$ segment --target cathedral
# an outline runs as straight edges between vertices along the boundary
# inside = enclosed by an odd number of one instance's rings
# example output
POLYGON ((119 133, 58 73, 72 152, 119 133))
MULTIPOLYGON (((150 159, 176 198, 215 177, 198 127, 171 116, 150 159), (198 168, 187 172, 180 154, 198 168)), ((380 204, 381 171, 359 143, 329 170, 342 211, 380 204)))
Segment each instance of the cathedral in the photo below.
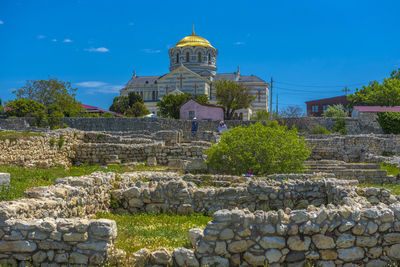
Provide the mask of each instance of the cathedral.
POLYGON ((119 91, 122 96, 127 96, 129 92, 133 91, 139 94, 143 97, 144 102, 149 111, 156 113, 157 109, 156 103, 166 94, 172 94, 191 93, 192 95, 203 94, 207 95, 210 103, 217 104, 215 89, 213 87, 213 83, 222 79, 234 81, 246 86, 255 97, 249 108, 235 111, 234 119, 249 120, 252 114, 260 110, 268 110, 269 84, 259 77, 252 75, 242 75, 238 66, 236 73, 217 73, 217 66, 216 62, 218 54, 218 50, 211 45, 209 41, 197 35, 193 31, 192 35, 187 36, 182 39, 173 47, 169 51, 170 66, 169 73, 159 76, 137 76, 135 70, 129 81, 124 88, 119 91))

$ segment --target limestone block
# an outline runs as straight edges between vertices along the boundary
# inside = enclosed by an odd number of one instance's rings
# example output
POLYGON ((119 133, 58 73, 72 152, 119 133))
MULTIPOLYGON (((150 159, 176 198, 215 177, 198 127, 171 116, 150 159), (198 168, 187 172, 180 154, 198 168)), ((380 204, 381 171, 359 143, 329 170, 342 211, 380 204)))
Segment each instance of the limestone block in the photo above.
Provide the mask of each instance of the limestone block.
POLYGON ((115 239, 117 235, 117 227, 115 221, 106 219, 100 219, 98 220, 90 222, 89 231, 90 236, 92 236, 96 238, 106 240, 115 239))
POLYGON ((63 240, 69 242, 83 242, 87 240, 88 239, 88 235, 87 232, 83 233, 75 233, 69 232, 71 233, 65 233, 63 236, 63 240))
POLYGON ((21 253, 28 252, 32 252, 36 250, 37 246, 35 243, 28 241, 0 241, 0 252, 14 252, 21 253))
POLYGON ((88 256, 85 255, 77 252, 72 252, 69 257, 69 263, 78 264, 82 264, 86 265, 88 262, 88 256))
POLYGON ((335 247, 335 244, 333 238, 321 234, 317 234, 312 236, 312 240, 315 245, 318 249, 331 249, 335 247))
POLYGON ((279 262, 280 258, 281 260, 282 255, 281 251, 277 249, 270 249, 266 251, 265 256, 268 261, 269 264, 279 262))
POLYGON ((200 265, 198 261, 195 256, 194 252, 192 250, 181 247, 174 249, 173 254, 173 256, 178 266, 183 267, 197 267, 200 265))
POLYGON ((10 174, 8 173, 0 173, 0 191, 4 189, 2 188, 8 188, 10 185, 10 174))
POLYGON ((255 255, 247 251, 248 252, 244 253, 243 258, 252 266, 262 266, 264 265, 265 257, 264 255, 255 255))
POLYGON ((307 251, 309 248, 311 242, 311 238, 306 236, 302 238, 299 236, 290 236, 287 242, 290 249, 294 251, 307 251))
POLYGON ((265 249, 269 249, 273 248, 280 249, 284 247, 285 247, 286 243, 285 238, 281 237, 268 236, 264 236, 259 242, 260 246, 264 248, 265 249))
POLYGON ((195 249, 197 246, 197 241, 203 237, 203 229, 199 228, 194 228, 189 230, 189 238, 192 245, 195 249))
POLYGON ((201 260, 201 266, 203 267, 210 266, 227 267, 229 266, 229 262, 228 259, 217 256, 211 256, 209 257, 203 257, 201 260))
POLYGON ((358 247, 354 247, 350 248, 342 248, 337 250, 338 252, 338 257, 346 262, 350 262, 362 259, 364 256, 364 251, 362 248, 358 247))
POLYGON ((162 248, 158 250, 153 252, 150 254, 150 258, 152 263, 157 264, 166 265, 171 263, 172 259, 171 254, 164 248, 162 248))

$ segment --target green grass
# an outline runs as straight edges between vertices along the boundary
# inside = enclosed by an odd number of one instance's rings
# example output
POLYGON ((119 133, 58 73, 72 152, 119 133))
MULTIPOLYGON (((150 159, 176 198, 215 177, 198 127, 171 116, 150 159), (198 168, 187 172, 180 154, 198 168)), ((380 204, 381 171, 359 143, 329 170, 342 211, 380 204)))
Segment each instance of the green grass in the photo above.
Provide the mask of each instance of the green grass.
POLYGON ((381 169, 386 170, 388 174, 389 175, 393 175, 395 176, 399 174, 400 173, 400 169, 395 165, 386 163, 381 163, 381 169))
POLYGON ((146 248, 152 251, 165 247, 168 251, 178 247, 184 247, 188 248, 192 247, 190 242, 188 233, 189 229, 200 227, 200 228, 204 228, 208 222, 213 218, 199 214, 194 214, 186 216, 176 215, 158 214, 160 215, 140 213, 141 214, 128 215, 98 214, 98 218, 105 218, 117 221, 118 235, 116 241, 117 248, 125 250, 128 253, 132 253, 144 248, 146 248))
POLYGON ((5 131, 0 131, 0 140, 4 140, 9 139, 10 141, 14 141, 18 139, 27 139, 28 137, 35 136, 42 136, 42 133, 28 132, 23 132, 5 131))
POLYGON ((98 165, 88 166, 90 165, 73 166, 67 170, 61 167, 55 167, 47 169, 18 167, 10 166, 0 166, 0 172, 10 173, 11 178, 10 187, 8 190, 3 190, 0 194, 0 201, 13 200, 24 196, 24 192, 27 188, 34 187, 51 185, 57 178, 69 176, 80 176, 89 174, 96 171, 110 172, 121 173, 133 171, 156 170, 162 169, 162 167, 149 167, 142 164, 134 166, 108 165, 106 169, 98 165))
MULTIPOLYGON (((392 194, 396 195, 400 195, 400 185, 384 184, 383 185, 371 183, 361 183, 359 186, 363 188, 368 187, 385 188, 390 190, 392 194)), ((381 163, 381 168, 382 170, 386 170, 388 175, 392 175, 397 176, 399 173, 400 175, 400 170, 397 166, 390 164, 385 163, 381 163)))
POLYGON ((385 184, 381 185, 372 183, 361 183, 359 186, 363 188, 367 187, 384 188, 389 189, 393 195, 400 195, 400 185, 385 184))

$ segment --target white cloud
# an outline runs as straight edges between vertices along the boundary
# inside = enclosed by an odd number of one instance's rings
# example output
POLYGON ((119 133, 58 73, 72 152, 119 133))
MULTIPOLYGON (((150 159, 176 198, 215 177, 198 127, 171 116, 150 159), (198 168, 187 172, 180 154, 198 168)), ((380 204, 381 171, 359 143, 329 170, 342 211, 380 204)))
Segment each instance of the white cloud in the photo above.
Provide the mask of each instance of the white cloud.
POLYGON ((37 38, 39 39, 43 39, 47 36, 42 35, 38 35, 37 38))
POLYGON ((238 41, 233 44, 237 45, 243 45, 246 43, 244 42, 238 41))
POLYGON ((110 50, 104 47, 95 48, 91 47, 93 48, 84 49, 87 51, 92 52, 99 52, 103 53, 111 51, 110 50))
POLYGON ((4 21, 0 20, 0 25, 5 23, 4 22, 4 21))
POLYGON ((52 39, 52 42, 57 42, 57 39, 52 39))
POLYGON ((65 43, 70 43, 73 41, 71 39, 67 38, 62 41, 65 43))
POLYGON ((78 83, 75 84, 81 87, 90 87, 88 88, 94 87, 98 87, 107 85, 107 83, 99 81, 87 81, 78 83))
POLYGON ((147 49, 142 49, 143 52, 148 53, 160 53, 161 51, 162 50, 157 50, 146 48, 147 49))
POLYGON ((76 83, 77 86, 85 88, 89 88, 85 91, 88 94, 94 94, 99 93, 108 94, 112 94, 119 93, 119 90, 123 88, 125 86, 121 85, 114 85, 99 81, 86 81, 84 82, 76 83))
POLYGON ((130 26, 134 26, 136 24, 134 22, 130 22, 129 25, 130 26))

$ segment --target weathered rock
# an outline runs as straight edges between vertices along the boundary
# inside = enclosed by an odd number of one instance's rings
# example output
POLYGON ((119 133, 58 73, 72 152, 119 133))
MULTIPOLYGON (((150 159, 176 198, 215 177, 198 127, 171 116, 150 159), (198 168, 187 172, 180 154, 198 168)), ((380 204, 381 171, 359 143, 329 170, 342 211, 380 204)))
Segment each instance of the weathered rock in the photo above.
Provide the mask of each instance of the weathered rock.
POLYGON ((199 265, 199 263, 195 256, 194 252, 192 250, 181 247, 174 249, 173 254, 173 256, 178 266, 183 267, 198 267, 199 265))
POLYGON ((303 239, 299 236, 290 236, 287 242, 290 249, 296 251, 307 251, 309 248, 311 242, 311 238, 309 237, 303 237, 303 239))
POLYGON ((203 237, 203 229, 199 228, 193 228, 189 230, 189 238, 192 245, 195 249, 197 246, 197 241, 201 238, 203 237))
POLYGON ((312 236, 312 240, 315 245, 318 249, 331 249, 335 247, 335 243, 333 239, 333 238, 321 234, 317 234, 312 236))
POLYGON ((216 256, 213 256, 209 257, 203 257, 201 261, 201 265, 202 267, 213 266, 223 267, 227 267, 229 266, 229 262, 228 259, 216 256))
POLYGON ((284 247, 285 247, 286 243, 285 239, 282 237, 264 236, 259 242, 260 246, 264 248, 264 249, 268 249, 275 248, 280 249, 284 247))
POLYGON ((277 249, 268 249, 265 254, 265 258, 266 258, 269 264, 275 263, 280 261, 279 260, 281 259, 282 255, 281 251, 277 249))
POLYGON ((151 253, 150 256, 151 262, 155 264, 159 264, 163 265, 170 264, 172 260, 171 254, 164 248, 162 248, 158 250, 151 253))
POLYGON ((265 257, 264 255, 255 255, 247 251, 248 252, 244 253, 243 258, 252 266, 262 266, 264 265, 265 257))
POLYGON ((338 257, 346 262, 349 262, 359 260, 363 258, 364 256, 364 251, 362 248, 358 247, 354 247, 350 248, 344 248, 338 249, 338 257))

